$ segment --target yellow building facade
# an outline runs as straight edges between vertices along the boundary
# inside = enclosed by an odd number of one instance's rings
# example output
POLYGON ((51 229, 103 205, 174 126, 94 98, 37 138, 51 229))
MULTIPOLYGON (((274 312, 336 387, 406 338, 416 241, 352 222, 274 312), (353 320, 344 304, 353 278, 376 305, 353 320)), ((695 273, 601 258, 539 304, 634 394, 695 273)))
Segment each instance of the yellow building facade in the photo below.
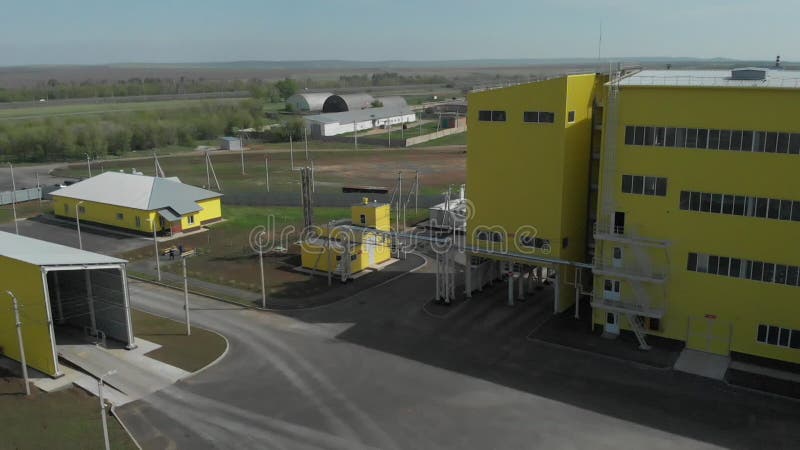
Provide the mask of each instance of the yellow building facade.
MULTIPOLYGON (((485 252, 470 251, 474 266, 501 263, 501 271, 520 272, 520 265, 525 265, 524 272, 536 265, 554 270, 556 265, 543 261, 547 259, 586 263, 587 213, 589 194, 590 150, 592 146, 594 105, 598 95, 602 95, 602 77, 592 74, 583 74, 469 94, 467 161, 467 195, 472 207, 467 224, 467 245, 473 249, 486 248, 503 255, 490 255, 485 252), (542 258, 538 264, 520 256, 542 258)), ((574 302, 574 297, 567 289, 559 289, 554 309, 561 312, 574 302)), ((561 288, 574 281, 574 271, 560 270, 556 282, 561 288)), ((472 279, 473 288, 479 288, 487 279, 472 279)))
MULTIPOLYGON (((468 196, 476 208, 468 225, 468 241, 477 246, 476 229, 497 224, 508 230, 531 224, 550 245, 551 268, 574 260, 591 265, 581 283, 591 295, 592 321, 610 335, 632 330, 646 349, 649 335, 684 341, 687 348, 725 355, 732 352, 800 364, 800 251, 795 241, 800 225, 800 129, 795 119, 800 103, 800 73, 788 71, 746 69, 731 71, 644 71, 614 74, 610 79, 596 75, 570 76, 470 95, 470 132, 468 144, 468 196), (522 113, 547 108, 555 110, 557 127, 541 131, 524 122, 522 113), (569 117, 560 125, 559 113, 568 115, 573 107, 576 122, 585 121, 571 139, 569 117), (479 116, 484 111, 506 111, 506 122, 482 121, 479 116), (563 99, 574 99, 579 105, 556 109, 563 99), (570 238, 566 248, 559 239, 570 238)), ((560 310, 570 306, 580 294, 562 265, 557 293, 560 310)), ((508 238, 508 252, 522 252, 515 242, 508 238)))
POLYGON ((317 236, 304 240, 301 245, 301 263, 304 268, 314 271, 327 272, 334 272, 346 279, 351 275, 384 263, 391 259, 391 239, 386 235, 377 231, 390 232, 390 205, 372 202, 365 198, 362 203, 351 207, 351 218, 349 222, 335 222, 318 227, 317 236))
POLYGON ((52 193, 55 216, 73 219, 79 216, 80 220, 121 228, 132 231, 147 233, 183 232, 199 229, 202 225, 222 220, 221 194, 181 183, 178 179, 157 178, 145 176, 112 172, 107 172, 52 193))
POLYGON ((614 332, 613 322, 623 329, 641 328, 647 334, 685 341, 687 348, 727 355, 730 351, 800 364, 800 305, 796 302, 800 291, 800 254, 795 240, 800 227, 800 129, 796 119, 800 97, 800 75, 796 72, 747 69, 743 71, 670 73, 665 71, 645 71, 624 76, 610 86, 616 99, 609 99, 605 119, 604 143, 601 176, 597 242, 598 267, 595 280, 595 298, 612 304, 612 310, 595 308, 594 322, 614 332), (622 310, 613 308, 614 301, 624 303, 622 310), (616 143, 614 152, 608 146, 609 138, 616 143))

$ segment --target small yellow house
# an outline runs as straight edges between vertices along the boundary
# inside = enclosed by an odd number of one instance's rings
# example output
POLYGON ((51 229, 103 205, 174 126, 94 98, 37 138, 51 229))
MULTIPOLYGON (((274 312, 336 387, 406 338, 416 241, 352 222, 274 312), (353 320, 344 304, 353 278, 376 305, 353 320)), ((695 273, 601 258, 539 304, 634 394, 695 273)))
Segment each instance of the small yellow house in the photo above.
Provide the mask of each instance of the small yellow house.
POLYGON ((304 240, 301 247, 301 259, 303 267, 310 270, 324 272, 331 271, 341 276, 344 281, 351 275, 383 264, 391 258, 391 239, 384 232, 390 232, 390 205, 381 203, 371 202, 365 198, 363 203, 351 207, 351 223, 333 222, 323 226, 318 231, 318 235, 304 240))
POLYGON ((78 215, 81 221, 92 222, 144 233, 165 232, 175 233, 194 230, 205 224, 222 220, 221 201, 222 194, 182 183, 176 178, 162 178, 118 172, 106 172, 53 192, 54 212, 56 216, 75 219, 78 215))

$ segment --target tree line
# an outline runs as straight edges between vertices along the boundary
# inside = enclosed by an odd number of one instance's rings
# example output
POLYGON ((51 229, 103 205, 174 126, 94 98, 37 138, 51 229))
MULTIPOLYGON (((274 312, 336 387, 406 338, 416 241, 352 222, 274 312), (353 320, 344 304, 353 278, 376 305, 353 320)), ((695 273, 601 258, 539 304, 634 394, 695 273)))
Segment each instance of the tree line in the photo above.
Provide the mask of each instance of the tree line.
POLYGON ((254 99, 235 104, 205 103, 199 106, 174 110, 146 111, 110 114, 99 117, 66 117, 38 119, 21 122, 0 122, 0 160, 12 162, 36 162, 84 159, 86 155, 99 158, 121 154, 134 150, 146 150, 173 145, 192 146, 199 140, 215 139, 220 136, 232 134, 239 128, 260 127, 264 122, 263 103, 254 99))

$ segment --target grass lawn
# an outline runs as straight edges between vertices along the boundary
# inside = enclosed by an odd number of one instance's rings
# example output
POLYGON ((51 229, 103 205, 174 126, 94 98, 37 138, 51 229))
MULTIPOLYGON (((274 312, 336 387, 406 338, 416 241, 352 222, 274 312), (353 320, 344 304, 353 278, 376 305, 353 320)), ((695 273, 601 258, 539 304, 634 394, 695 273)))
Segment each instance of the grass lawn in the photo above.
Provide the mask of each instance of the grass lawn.
MULTIPOLYGON (((103 449, 102 427, 99 409, 99 400, 77 387, 51 393, 44 393, 33 387, 31 397, 26 397, 21 379, 13 377, 8 373, 0 371, 0 437, 0 449, 103 449)), ((137 449, 115 418, 108 417, 110 444, 113 449, 137 449)))
MULTIPOLYGON (((193 235, 172 241, 172 245, 182 244, 185 248, 197 250, 197 255, 187 260, 187 270, 190 278, 233 287, 259 294, 261 288, 258 256, 250 246, 250 232, 254 227, 266 224, 267 216, 274 216, 277 235, 284 226, 294 226, 297 231, 301 228, 302 212, 301 207, 225 207, 226 222, 212 226, 208 232, 193 235)), ((293 243, 299 238, 296 232, 289 236, 285 243, 276 243, 287 247, 287 253, 267 253, 264 258, 265 282, 270 299, 299 299, 323 293, 329 290, 325 277, 312 277, 292 269, 300 264, 299 247, 293 243)), ((350 208, 330 207, 319 207, 314 210, 316 223, 322 224, 335 219, 350 218, 350 208)), ((153 256, 152 248, 145 247, 122 255, 126 260, 149 262, 153 256)), ((183 271, 179 262, 166 262, 162 260, 162 271, 180 275, 183 271)), ((415 214, 409 209, 407 216, 408 223, 412 224, 427 217, 427 210, 421 209, 415 214)), ((237 302, 243 301, 218 292, 211 292, 200 286, 192 286, 190 280, 190 289, 222 297, 237 302)), ((133 326, 139 336, 139 329, 133 326)))
MULTIPOLYGON (((394 187, 398 170, 420 170, 422 192, 442 192, 449 185, 458 185, 465 182, 465 156, 462 151, 420 150, 373 150, 313 151, 319 149, 309 146, 309 157, 314 160, 317 191, 324 193, 340 193, 342 185, 352 184, 394 187)), ((245 151, 245 175, 241 175, 241 154, 237 152, 213 152, 211 157, 224 194, 277 195, 289 193, 299 195, 300 172, 291 170, 290 152, 269 152, 245 151), (270 193, 266 193, 265 157, 269 158, 270 193)), ((193 153, 162 158, 159 161, 167 176, 176 176, 186 183, 204 187, 207 183, 205 162, 202 154, 193 153)), ((134 167, 151 176, 154 170, 151 157, 142 160, 106 161, 103 165, 104 170, 124 170, 128 172, 134 167)), ((78 177, 86 175, 85 164, 76 163, 54 172, 55 176, 78 177)), ((305 151, 302 143, 295 146, 294 157, 295 168, 310 163, 305 160, 305 151)), ((284 144, 279 148, 284 149, 288 147, 284 144)))
POLYGON ((187 108, 201 105, 205 103, 235 103, 243 101, 243 98, 224 98, 220 99, 165 100, 157 101, 106 103, 92 104, 50 105, 46 103, 32 107, 4 109, 0 110, 0 120, 17 120, 61 116, 103 114, 125 112, 158 110, 187 108))
POLYGON ((191 336, 186 336, 186 328, 184 323, 156 316, 134 309, 132 313, 133 327, 135 336, 161 345, 162 347, 147 354, 147 356, 190 372, 197 371, 217 359, 226 350, 226 342, 220 335, 197 327, 192 327, 191 336))
MULTIPOLYGON (((52 205, 50 201, 44 201, 40 202, 35 200, 16 204, 16 211, 18 219, 33 217, 45 212, 52 212, 52 205)), ((12 205, 4 205, 0 207, 0 223, 9 223, 13 222, 13 210, 12 205)))
POLYGON ((413 146, 415 148, 422 148, 444 146, 454 146, 461 145, 466 146, 467 142, 467 132, 462 132, 464 133, 459 133, 432 140, 424 143, 413 146))

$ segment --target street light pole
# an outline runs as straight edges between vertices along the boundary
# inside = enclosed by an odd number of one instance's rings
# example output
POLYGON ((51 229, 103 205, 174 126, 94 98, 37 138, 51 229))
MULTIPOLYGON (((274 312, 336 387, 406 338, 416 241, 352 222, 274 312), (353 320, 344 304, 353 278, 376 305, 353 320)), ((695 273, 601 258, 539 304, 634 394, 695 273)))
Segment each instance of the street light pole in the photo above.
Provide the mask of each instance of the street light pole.
POLYGON ((16 327, 20 354, 20 359, 22 367, 22 370, 26 393, 27 396, 30 396, 30 391, 25 353, 21 328, 22 324, 19 318, 19 310, 18 301, 14 294, 9 290, 7 293, 12 299, 16 327))
MULTIPOLYGON (((12 206, 15 229, 16 234, 19 235, 19 229, 17 220, 16 207, 16 192, 15 181, 12 163, 9 162, 9 166, 11 174, 12 186, 12 206)), ((37 177, 38 180, 38 174, 37 177)))
POLYGON ((160 268, 160 263, 158 249, 157 241, 156 226, 155 219, 148 219, 151 224, 153 233, 154 249, 154 253, 156 264, 157 272, 157 276, 158 282, 162 280, 160 268))
POLYGON ((99 377, 98 382, 98 392, 100 403, 101 418, 103 430, 105 449, 110 450, 110 444, 109 440, 107 423, 106 414, 106 407, 103 392, 104 379, 105 377, 113 375, 117 373, 115 369, 107 372, 99 377))
POLYGON ((309 159, 308 152, 308 147, 307 132, 307 128, 304 127, 304 132, 305 150, 305 155, 307 161, 309 159))
POLYGON ((76 216, 77 230, 79 245, 79 249, 83 250, 82 244, 82 240, 80 224, 80 216, 79 218, 80 210, 80 205, 84 203, 84 201, 78 201, 75 206, 76 210, 76 216))
POLYGON ((87 161, 87 165, 89 177, 90 179, 92 176, 91 169, 90 156, 87 152, 86 155, 87 161))
POLYGON ((189 301, 188 282, 186 260, 186 256, 181 257, 182 262, 182 266, 184 287, 185 312, 186 326, 186 335, 189 336, 191 335, 191 327, 190 316, 189 301))
POLYGON ((260 269, 260 273, 262 293, 262 308, 266 309, 266 293, 265 280, 263 260, 263 244, 262 239, 265 232, 262 232, 258 234, 257 240, 258 242, 258 246, 260 269))
POLYGON ((269 179, 269 172, 268 157, 265 157, 265 164, 266 184, 266 188, 267 192, 270 192, 269 179))

